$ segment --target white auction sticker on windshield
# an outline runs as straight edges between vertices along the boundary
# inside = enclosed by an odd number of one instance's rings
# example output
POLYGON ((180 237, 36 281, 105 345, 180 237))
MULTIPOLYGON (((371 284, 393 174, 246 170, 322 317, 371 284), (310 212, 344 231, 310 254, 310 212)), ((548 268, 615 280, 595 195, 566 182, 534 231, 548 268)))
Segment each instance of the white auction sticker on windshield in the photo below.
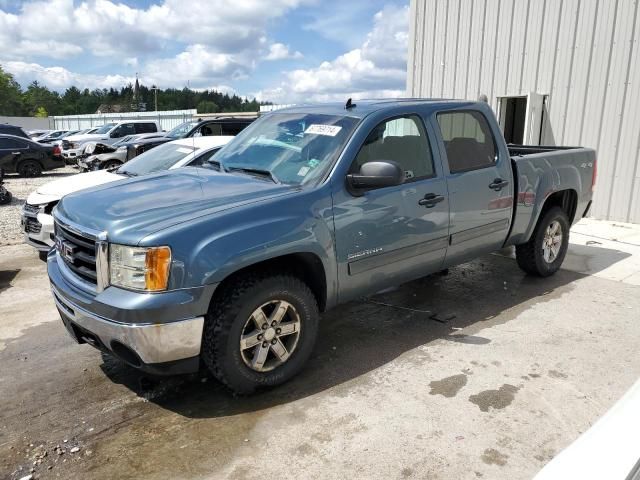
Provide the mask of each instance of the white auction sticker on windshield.
POLYGON ((343 127, 339 126, 318 124, 312 124, 303 132, 306 134, 315 134, 335 137, 343 127))

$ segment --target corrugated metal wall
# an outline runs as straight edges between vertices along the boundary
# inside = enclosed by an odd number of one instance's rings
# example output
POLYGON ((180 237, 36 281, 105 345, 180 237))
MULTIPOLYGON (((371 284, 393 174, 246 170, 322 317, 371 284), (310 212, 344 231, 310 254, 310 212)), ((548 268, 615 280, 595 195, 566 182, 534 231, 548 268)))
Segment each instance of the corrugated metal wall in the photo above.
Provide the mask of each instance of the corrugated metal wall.
POLYGON ((411 7, 407 89, 410 96, 476 99, 485 93, 495 111, 498 106, 497 97, 523 95, 532 92, 548 95, 541 143, 563 145, 583 145, 598 149, 598 179, 592 216, 640 224, 640 59, 638 1, 632 0, 411 0, 411 7))

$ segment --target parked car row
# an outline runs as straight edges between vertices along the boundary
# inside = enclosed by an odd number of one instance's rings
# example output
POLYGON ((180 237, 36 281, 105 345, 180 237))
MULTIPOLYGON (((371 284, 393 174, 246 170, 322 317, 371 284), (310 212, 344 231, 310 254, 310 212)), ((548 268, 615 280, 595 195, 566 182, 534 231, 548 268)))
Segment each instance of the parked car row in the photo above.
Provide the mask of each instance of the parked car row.
MULTIPOLYGON (((55 246, 46 257, 53 296, 65 328, 78 343, 87 343, 139 369, 158 374, 189 373, 204 367, 233 391, 244 394, 283 383, 299 372, 310 355, 319 332, 319 313, 340 304, 443 269, 507 246, 515 246, 517 263, 526 273, 543 277, 556 273, 567 254, 570 227, 589 212, 595 180, 596 162, 594 150, 576 147, 507 146, 491 107, 482 102, 409 99, 295 107, 265 114, 198 167, 174 168, 174 154, 204 139, 192 138, 156 147, 111 172, 96 172, 75 178, 104 178, 105 174, 130 177, 63 196, 52 210, 52 233, 55 246), (134 170, 147 161, 163 165, 162 171, 134 170)), ((48 199, 42 190, 38 206, 57 201, 60 192, 48 199)))
POLYGON ((234 137, 228 136, 216 136, 178 140, 167 143, 155 150, 144 153, 119 168, 83 173, 59 179, 43 185, 29 195, 23 208, 22 227, 25 233, 25 242, 37 249, 42 260, 46 259, 46 254, 54 245, 54 233, 52 211, 63 196, 80 190, 127 178, 143 176, 154 172, 188 166, 200 166, 234 137))

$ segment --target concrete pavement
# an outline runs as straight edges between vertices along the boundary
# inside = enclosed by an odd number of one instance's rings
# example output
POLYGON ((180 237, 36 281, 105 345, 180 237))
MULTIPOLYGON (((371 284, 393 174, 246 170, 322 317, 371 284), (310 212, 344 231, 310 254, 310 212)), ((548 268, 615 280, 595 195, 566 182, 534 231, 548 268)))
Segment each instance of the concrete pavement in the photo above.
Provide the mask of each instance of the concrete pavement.
POLYGON ((289 384, 250 398, 235 398, 205 375, 152 380, 88 347, 73 344, 59 322, 48 289, 44 266, 27 246, 0 247, 0 445, 0 478, 20 478, 34 469, 36 478, 213 478, 355 478, 511 479, 529 478, 603 414, 639 377, 640 227, 586 220, 574 228, 565 268, 549 280, 523 276, 507 250, 452 269, 448 275, 427 277, 360 302, 354 302, 323 315, 320 339, 307 369, 289 384))

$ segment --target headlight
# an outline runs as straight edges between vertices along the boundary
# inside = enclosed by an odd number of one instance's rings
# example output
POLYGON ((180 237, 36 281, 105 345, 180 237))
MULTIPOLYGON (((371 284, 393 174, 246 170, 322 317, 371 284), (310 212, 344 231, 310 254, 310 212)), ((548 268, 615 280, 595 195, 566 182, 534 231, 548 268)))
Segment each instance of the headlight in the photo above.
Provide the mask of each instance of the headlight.
POLYGON ((117 151, 126 151, 127 149, 127 147, 125 146, 121 146, 117 148, 117 151))
POLYGON ((156 247, 136 247, 114 244, 109 244, 109 255, 110 285, 134 290, 149 291, 157 291, 166 290, 168 283, 171 260, 171 250, 168 246, 156 247))

